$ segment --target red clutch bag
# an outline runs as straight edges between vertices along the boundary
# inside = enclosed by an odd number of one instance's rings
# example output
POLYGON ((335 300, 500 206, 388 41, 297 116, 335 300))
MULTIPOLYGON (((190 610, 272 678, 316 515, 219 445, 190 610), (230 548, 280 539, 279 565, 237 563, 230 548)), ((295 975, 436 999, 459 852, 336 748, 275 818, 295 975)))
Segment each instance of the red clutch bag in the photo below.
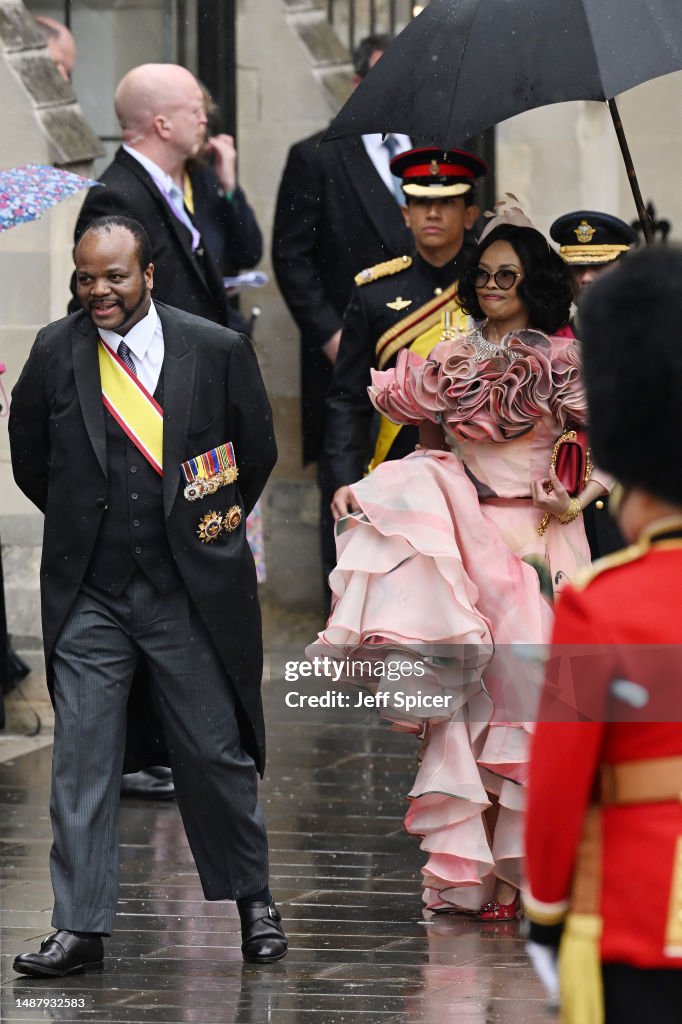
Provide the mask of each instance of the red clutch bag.
POLYGON ((587 435, 585 431, 572 429, 564 432, 557 441, 554 447, 550 461, 560 481, 571 497, 576 497, 590 479, 592 468, 590 452, 587 442, 587 435))
MULTIPOLYGON (((550 461, 551 466, 555 469, 557 476, 571 497, 576 497, 589 480, 592 472, 592 466, 590 450, 587 444, 587 435, 585 431, 572 429, 564 432, 555 443, 550 461)), ((538 529, 538 534, 543 537, 551 518, 550 513, 545 513, 538 529)))

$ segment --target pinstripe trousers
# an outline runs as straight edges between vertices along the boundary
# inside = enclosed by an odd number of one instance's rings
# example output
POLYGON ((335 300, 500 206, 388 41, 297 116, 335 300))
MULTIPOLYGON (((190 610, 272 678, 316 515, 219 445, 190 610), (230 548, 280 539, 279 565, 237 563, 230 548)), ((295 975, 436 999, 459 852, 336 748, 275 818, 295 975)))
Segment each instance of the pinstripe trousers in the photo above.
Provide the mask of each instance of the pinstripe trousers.
POLYGON ((257 798, 257 774, 253 760, 241 747, 234 690, 207 632, 182 587, 163 596, 138 572, 119 597, 88 589, 80 592, 58 638, 53 655, 55 729, 50 806, 53 832, 50 866, 55 901, 52 923, 56 928, 110 934, 114 925, 118 884, 118 821, 120 784, 125 744, 127 700, 137 664, 144 658, 156 707, 162 722, 173 771, 178 805, 207 900, 235 899, 257 893, 268 884, 267 836, 257 798))

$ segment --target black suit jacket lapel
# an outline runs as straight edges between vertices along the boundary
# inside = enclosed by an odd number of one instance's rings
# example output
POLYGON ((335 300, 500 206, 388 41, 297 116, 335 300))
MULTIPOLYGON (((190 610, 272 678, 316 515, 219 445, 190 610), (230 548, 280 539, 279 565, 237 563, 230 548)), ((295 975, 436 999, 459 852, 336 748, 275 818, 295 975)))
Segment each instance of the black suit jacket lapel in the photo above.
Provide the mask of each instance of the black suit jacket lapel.
POLYGON ((160 303, 155 303, 162 325, 164 340, 164 360, 163 364, 164 384, 163 449, 163 485, 164 507, 166 517, 170 516, 177 495, 180 476, 180 467, 185 455, 185 446, 193 397, 196 368, 196 349, 189 346, 177 319, 170 308, 160 303))
POLYGON ((167 224, 192 264, 196 272, 206 287, 208 287, 201 269, 192 250, 192 236, 190 231, 178 218, 148 172, 141 163, 121 148, 116 155, 116 160, 122 164, 129 172, 134 174, 145 186, 156 205, 161 207, 167 224))
POLYGON ((380 177, 368 155, 361 137, 356 139, 343 140, 339 145, 340 155, 349 175, 350 180, 367 215, 390 252, 399 253, 410 245, 397 202, 380 177))
MULTIPOLYGON (((139 162, 120 147, 115 159, 129 171, 135 175, 148 191, 151 199, 163 212, 165 222, 175 237, 206 292, 211 297, 216 309, 217 321, 227 325, 226 301, 221 277, 209 253, 205 256, 206 263, 205 267, 192 249, 192 234, 175 214, 149 174, 139 162)), ((209 319, 216 319, 212 315, 209 319)))
POLYGON ((106 437, 98 354, 98 334, 90 319, 84 316, 72 328, 72 353, 74 373, 77 391, 87 432, 105 478, 107 471, 106 437))

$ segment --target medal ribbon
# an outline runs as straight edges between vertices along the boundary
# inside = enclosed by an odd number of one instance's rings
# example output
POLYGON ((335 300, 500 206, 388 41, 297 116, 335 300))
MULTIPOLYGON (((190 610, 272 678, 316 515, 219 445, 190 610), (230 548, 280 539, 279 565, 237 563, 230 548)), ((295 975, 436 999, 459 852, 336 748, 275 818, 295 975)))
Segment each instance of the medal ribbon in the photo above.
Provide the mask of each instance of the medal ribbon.
POLYGON ((136 447, 159 475, 163 477, 162 458, 163 436, 163 410, 138 379, 125 365, 122 360, 99 339, 98 352, 103 404, 136 447))
POLYGON ((203 454, 194 457, 181 464, 181 468, 186 484, 194 483, 198 479, 210 479, 225 471, 236 467, 236 461, 232 442, 228 442, 203 454))

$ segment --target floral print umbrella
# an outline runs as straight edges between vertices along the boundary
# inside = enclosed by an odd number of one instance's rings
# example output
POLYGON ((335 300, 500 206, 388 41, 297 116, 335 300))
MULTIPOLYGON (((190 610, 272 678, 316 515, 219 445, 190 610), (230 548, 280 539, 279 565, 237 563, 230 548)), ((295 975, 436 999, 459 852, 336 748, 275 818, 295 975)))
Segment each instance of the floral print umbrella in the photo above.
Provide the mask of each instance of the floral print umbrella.
POLYGON ((96 181, 49 165, 30 164, 0 171, 0 233, 18 224, 38 219, 42 213, 64 199, 85 188, 100 184, 96 181))

